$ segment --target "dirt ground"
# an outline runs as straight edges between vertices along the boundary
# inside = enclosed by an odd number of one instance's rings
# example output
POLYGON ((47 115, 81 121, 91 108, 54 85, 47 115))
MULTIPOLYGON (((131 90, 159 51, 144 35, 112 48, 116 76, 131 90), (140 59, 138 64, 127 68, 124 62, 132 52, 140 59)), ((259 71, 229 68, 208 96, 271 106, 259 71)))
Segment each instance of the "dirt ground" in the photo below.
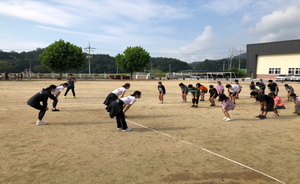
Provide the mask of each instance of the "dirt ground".
MULTIPOLYGON (((300 183, 300 147, 299 120, 300 116, 293 114, 294 108, 292 102, 285 101, 287 110, 280 110, 280 117, 272 117, 273 113, 268 114, 267 119, 261 120, 254 117, 259 114, 259 105, 254 103, 254 99, 249 98, 249 82, 242 82, 243 90, 238 99, 235 110, 230 112, 233 122, 224 122, 219 101, 216 107, 210 107, 207 93, 205 102, 199 102, 199 108, 191 108, 191 95, 187 95, 189 103, 182 103, 179 83, 194 84, 200 82, 206 86, 210 84, 216 85, 215 81, 177 80, 161 80, 167 89, 164 104, 158 104, 157 80, 147 81, 143 80, 139 81, 104 80, 92 81, 76 81, 76 99, 71 98, 71 91, 66 98, 59 97, 58 108, 62 111, 58 112, 47 111, 44 120, 50 124, 39 126, 35 125, 38 111, 26 105, 26 101, 37 92, 51 84, 59 84, 65 81, 49 80, 0 81, 0 140, 0 183, 36 184, 45 183, 85 183, 122 184, 126 183, 141 184, 244 184, 270 184, 283 183, 296 184, 300 183), (116 129, 115 119, 110 119, 104 108, 103 102, 108 93, 126 83, 130 81, 131 87, 125 94, 130 95, 136 90, 140 90, 142 95, 127 113, 128 126, 134 130, 131 132, 121 132, 116 129)), ((282 83, 277 83, 280 87, 279 96, 286 100, 286 93, 282 83)), ((295 92, 300 94, 300 84, 288 83, 295 88, 295 92)), ((49 98, 49 108, 53 102, 49 98)), ((228 81, 222 81, 224 86, 228 81)))

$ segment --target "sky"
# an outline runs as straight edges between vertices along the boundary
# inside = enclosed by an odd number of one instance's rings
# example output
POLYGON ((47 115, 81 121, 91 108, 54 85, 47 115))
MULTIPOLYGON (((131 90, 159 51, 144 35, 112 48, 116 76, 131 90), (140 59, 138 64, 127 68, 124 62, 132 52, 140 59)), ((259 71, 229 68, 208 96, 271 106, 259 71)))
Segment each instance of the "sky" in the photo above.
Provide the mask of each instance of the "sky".
POLYGON ((0 50, 7 52, 14 51, 18 53, 32 51, 38 48, 45 48, 49 45, 61 39, 82 48, 84 52, 88 52, 88 47, 92 48, 90 54, 107 54, 114 57, 119 53, 123 53, 126 48, 139 46, 143 48, 153 57, 165 57, 178 59, 185 62, 190 63, 207 59, 220 59, 246 52, 246 45, 248 44, 289 40, 300 39, 300 0, 0 0, 0 50))

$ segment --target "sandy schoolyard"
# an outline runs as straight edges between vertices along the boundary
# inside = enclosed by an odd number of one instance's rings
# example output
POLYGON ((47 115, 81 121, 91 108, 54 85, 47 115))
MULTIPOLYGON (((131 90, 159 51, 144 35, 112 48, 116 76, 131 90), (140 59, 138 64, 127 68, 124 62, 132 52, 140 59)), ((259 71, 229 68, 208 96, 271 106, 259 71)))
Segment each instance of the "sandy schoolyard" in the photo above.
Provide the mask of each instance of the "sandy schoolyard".
MULTIPOLYGON (((127 183, 138 184, 231 184, 274 184, 279 183, 296 184, 300 183, 300 135, 299 116, 294 114, 293 102, 287 102, 283 83, 278 83, 280 90, 279 95, 286 103, 286 110, 279 110, 280 117, 272 117, 273 113, 269 113, 267 119, 261 120, 254 117, 259 114, 259 105, 249 98, 249 82, 241 82, 243 88, 240 99, 236 100, 236 109, 230 112, 233 121, 224 123, 220 103, 213 107, 209 106, 207 93, 205 102, 199 102, 199 108, 191 108, 191 95, 187 95, 189 103, 182 103, 179 82, 195 85, 198 81, 207 87, 211 84, 216 85, 216 81, 176 80, 161 80, 167 91, 163 105, 158 103, 157 80, 116 80, 76 81, 76 99, 71 98, 71 90, 65 100, 60 96, 57 108, 62 111, 56 112, 48 111, 43 119, 50 124, 39 126, 35 125, 38 111, 30 107, 26 103, 29 98, 42 89, 52 84, 57 85, 66 81, 48 80, 24 81, 0 81, 0 141, 0 183, 24 184, 61 183, 123 184, 127 183), (131 83, 131 87, 125 94, 129 95, 136 90, 142 91, 142 98, 137 101, 126 114, 128 126, 134 130, 130 132, 121 132, 116 129, 115 119, 111 119, 105 111, 103 102, 108 93, 126 83, 131 83)), ((300 84, 288 83, 295 88, 296 93, 300 96, 300 84)), ((229 81, 222 81, 224 87, 229 81)), ((52 102, 49 98, 49 108, 52 102)))

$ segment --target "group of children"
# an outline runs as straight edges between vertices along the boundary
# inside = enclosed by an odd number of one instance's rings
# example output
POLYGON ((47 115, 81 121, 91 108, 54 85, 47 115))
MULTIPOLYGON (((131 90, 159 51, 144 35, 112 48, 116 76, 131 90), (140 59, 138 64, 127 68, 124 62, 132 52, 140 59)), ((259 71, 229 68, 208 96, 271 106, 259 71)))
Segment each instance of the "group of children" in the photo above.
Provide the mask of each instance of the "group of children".
MULTIPOLYGON (((251 82, 249 86, 250 90, 250 95, 251 97, 256 99, 255 103, 256 102, 260 103, 261 113, 257 116, 256 117, 261 119, 265 119, 268 112, 273 111, 274 115, 273 116, 277 117, 279 116, 278 109, 286 109, 283 100, 278 96, 279 90, 279 88, 277 84, 272 80, 268 80, 268 85, 265 85, 261 79, 260 82, 255 82, 257 83, 251 82), (266 88, 270 89, 269 90, 269 94, 267 96, 265 93, 266 88)), ((286 84, 284 85, 286 92, 287 90, 287 101, 293 101, 295 106, 295 110, 294 113, 300 115, 300 100, 294 92, 294 91, 293 87, 286 84)))
MULTIPOLYGON (((265 119, 268 112, 273 111, 274 113, 274 117, 279 117, 278 109, 286 109, 283 100, 278 96, 279 88, 277 84, 271 80, 268 81, 268 85, 265 85, 261 79, 259 83, 257 81, 255 85, 252 81, 249 87, 250 87, 250 97, 255 98, 257 103, 259 103, 261 110, 260 114, 256 117, 261 119, 265 119), (267 95, 264 94, 267 87, 269 90, 269 94, 267 95)), ((240 85, 238 80, 234 80, 234 84, 227 84, 226 86, 228 93, 228 97, 224 93, 225 89, 223 85, 218 80, 216 87, 210 84, 208 92, 210 94, 209 98, 210 106, 215 106, 215 98, 219 97, 218 101, 222 102, 222 110, 225 116, 223 120, 227 121, 231 121, 230 115, 228 113, 229 110, 233 110, 235 107, 235 99, 239 99, 239 95, 242 90, 242 86, 240 85)), ((182 102, 185 103, 187 102, 187 96, 190 92, 192 96, 192 108, 198 108, 199 98, 200 96, 200 101, 204 101, 204 96, 207 92, 207 88, 199 83, 197 83, 195 88, 192 84, 186 85, 180 82, 179 86, 181 90, 182 102)), ((286 84, 284 85, 288 97, 287 101, 293 101, 295 105, 295 109, 294 113, 300 115, 300 97, 297 97, 292 86, 286 84)))
MULTIPOLYGON (((235 108, 235 99, 238 99, 242 88, 238 80, 234 80, 234 84, 228 84, 224 87, 219 80, 215 88, 214 85, 209 85, 209 89, 198 82, 195 87, 191 84, 187 85, 180 83, 179 86, 181 91, 182 103, 187 103, 187 96, 190 92, 192 96, 192 108, 198 108, 199 101, 205 101, 205 93, 209 93, 209 98, 210 106, 216 106, 215 100, 218 96, 218 101, 220 101, 222 105, 222 111, 225 116, 223 120, 228 121, 232 120, 228 112, 235 108), (225 95, 225 88, 227 88, 228 96, 225 95)), ((111 118, 116 118, 118 129, 124 132, 131 131, 132 129, 128 127, 125 118, 127 117, 125 114, 138 98, 141 98, 141 91, 135 91, 132 95, 124 97, 125 92, 130 88, 130 83, 125 83, 125 84, 109 93, 103 103, 106 105, 106 109, 111 118)), ((267 87, 269 90, 269 95, 265 95, 266 85, 261 81, 255 84, 251 81, 250 88, 250 96, 255 99, 260 105, 260 109, 261 113, 257 117, 261 119, 265 119, 268 112, 273 111, 275 117, 279 117, 278 109, 285 109, 284 102, 278 95, 279 89, 277 84, 270 79, 267 87)), ((48 110, 47 103, 48 98, 53 99, 53 106, 52 111, 60 111, 56 107, 58 102, 58 98, 61 92, 66 88, 68 88, 64 95, 65 99, 69 90, 72 90, 73 98, 76 98, 74 88, 74 83, 76 80, 71 73, 67 79, 67 83, 64 83, 59 86, 51 85, 47 88, 43 89, 28 100, 27 104, 36 109, 40 110, 36 124, 39 125, 43 125, 48 124, 44 121, 42 121, 46 111, 48 110)), ((300 115, 300 98, 294 92, 293 88, 287 84, 284 84, 288 97, 288 101, 294 101, 295 105, 295 113, 300 115)), ((158 91, 159 103, 163 103, 166 92, 166 87, 159 81, 157 87, 158 91)))
POLYGON ((64 97, 65 99, 68 92, 70 90, 72 90, 73 96, 73 98, 76 98, 74 88, 74 82, 76 82, 76 80, 71 73, 68 77, 67 79, 67 83, 64 83, 59 86, 53 85, 53 84, 46 88, 44 88, 29 99, 27 102, 28 105, 38 110, 39 110, 38 117, 37 122, 36 120, 36 125, 45 125, 48 123, 42 120, 45 114, 48 109, 48 98, 52 99, 53 101, 52 107, 52 111, 61 111, 55 107, 57 107, 58 99, 59 96, 64 89, 67 88, 66 93, 65 91, 64 97))
POLYGON ((228 97, 224 94, 225 90, 224 86, 222 85, 220 81, 218 81, 216 87, 212 86, 214 85, 209 85, 209 89, 207 88, 203 85, 199 83, 197 83, 195 87, 191 84, 190 83, 187 87, 185 84, 181 83, 179 85, 180 88, 183 101, 181 102, 186 103, 187 101, 187 96, 189 92, 191 93, 192 97, 192 106, 190 107, 197 108, 198 108, 199 101, 205 101, 205 95, 208 91, 209 95, 209 98, 210 106, 216 106, 215 101, 216 98, 219 97, 218 101, 220 101, 222 105, 222 111, 225 116, 223 119, 225 121, 231 121, 230 115, 229 115, 228 111, 233 110, 235 107, 235 101, 234 101, 236 97, 241 91, 242 86, 238 83, 238 80, 236 80, 234 85, 230 85, 230 84, 226 85, 227 90, 228 88, 229 97, 228 97))

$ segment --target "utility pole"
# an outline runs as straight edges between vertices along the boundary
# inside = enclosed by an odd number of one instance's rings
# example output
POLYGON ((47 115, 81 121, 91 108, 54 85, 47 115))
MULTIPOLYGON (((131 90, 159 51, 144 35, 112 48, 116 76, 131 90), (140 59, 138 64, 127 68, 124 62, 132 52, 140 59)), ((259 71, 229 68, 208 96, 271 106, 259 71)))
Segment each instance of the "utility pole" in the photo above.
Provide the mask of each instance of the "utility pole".
POLYGON ((89 63, 89 76, 91 73, 91 67, 90 60, 92 57, 90 54, 91 50, 93 52, 94 49, 96 49, 96 48, 92 48, 90 45, 90 42, 89 45, 89 46, 83 49, 86 49, 84 50, 88 52, 88 56, 87 56, 89 63))
POLYGON ((231 48, 231 50, 230 48, 228 52, 230 52, 230 56, 229 57, 230 59, 229 70, 233 69, 232 68, 232 58, 234 58, 234 52, 238 51, 234 48, 231 48))

